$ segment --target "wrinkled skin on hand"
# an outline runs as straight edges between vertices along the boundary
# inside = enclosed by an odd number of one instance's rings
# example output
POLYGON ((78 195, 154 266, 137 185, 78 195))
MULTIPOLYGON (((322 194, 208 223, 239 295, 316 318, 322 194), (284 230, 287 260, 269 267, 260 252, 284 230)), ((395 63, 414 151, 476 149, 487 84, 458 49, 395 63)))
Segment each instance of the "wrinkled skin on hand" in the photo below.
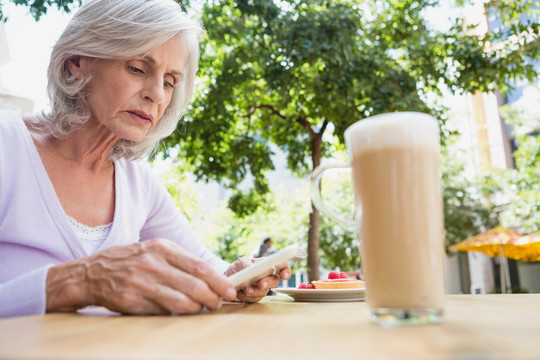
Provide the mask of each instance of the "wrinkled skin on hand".
MULTIPOLYGON (((268 291, 272 288, 277 287, 279 283, 279 279, 285 280, 290 278, 291 274, 291 270, 287 262, 285 262, 275 267, 280 270, 279 272, 279 278, 273 275, 265 277, 259 280, 255 284, 245 287, 237 292, 237 300, 250 303, 254 303, 259 301, 267 295, 268 291)), ((249 259, 245 257, 241 257, 232 264, 231 264, 224 275, 229 276, 249 266, 250 266, 254 263, 265 259, 262 258, 249 259)))
POLYGON ((236 300, 236 290, 224 275, 218 273, 205 261, 193 255, 174 242, 162 239, 153 239, 125 246, 112 247, 87 257, 64 263, 49 269, 47 280, 47 311, 72 311, 88 305, 97 305, 104 306, 111 310, 129 314, 143 314, 198 313, 204 306, 211 310, 220 309, 221 299, 236 300))

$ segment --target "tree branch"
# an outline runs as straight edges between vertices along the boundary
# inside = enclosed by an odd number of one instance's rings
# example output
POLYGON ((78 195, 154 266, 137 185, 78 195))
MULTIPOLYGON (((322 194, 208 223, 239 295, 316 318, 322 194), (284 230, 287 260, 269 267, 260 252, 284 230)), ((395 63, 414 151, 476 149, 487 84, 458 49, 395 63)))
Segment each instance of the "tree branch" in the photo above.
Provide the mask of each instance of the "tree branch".
MULTIPOLYGON (((319 133, 315 132, 305 116, 300 116, 294 121, 306 130, 312 138, 321 137, 329 122, 325 120, 321 129, 319 133)), ((287 120, 287 118, 273 107, 274 106, 268 105, 259 105, 250 107, 248 112, 243 116, 249 118, 257 110, 269 110, 272 114, 277 116, 284 120, 287 120)))
POLYGON ((263 42, 259 41, 256 39, 254 39, 255 43, 259 45, 262 48, 267 51, 268 49, 268 48, 263 42))
POLYGON ((320 130, 318 134, 322 137, 322 136, 326 129, 329 123, 328 119, 325 119, 323 123, 323 125, 320 130))
POLYGON ((288 119, 273 107, 274 106, 268 105, 259 105, 257 106, 253 106, 249 108, 248 113, 243 117, 247 117, 249 118, 255 111, 259 109, 262 110, 269 110, 272 114, 277 116, 285 120, 288 119))
POLYGON ((312 128, 310 124, 307 120, 305 116, 301 116, 303 117, 299 117, 294 121, 297 123, 302 127, 307 130, 312 139, 315 139, 318 135, 312 128))

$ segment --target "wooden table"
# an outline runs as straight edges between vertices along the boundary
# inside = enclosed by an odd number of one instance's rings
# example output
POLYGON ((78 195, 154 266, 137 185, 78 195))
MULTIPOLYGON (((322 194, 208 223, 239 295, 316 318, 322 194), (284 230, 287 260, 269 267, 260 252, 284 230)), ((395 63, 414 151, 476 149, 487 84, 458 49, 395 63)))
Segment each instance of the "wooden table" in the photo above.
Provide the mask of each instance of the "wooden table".
POLYGON ((100 308, 76 313, 54 314, 4 319, 0 319, 0 359, 318 359, 361 359, 378 358, 417 359, 540 359, 540 294, 518 294, 514 295, 447 295, 444 324, 435 325, 411 326, 399 328, 385 328, 368 321, 366 302, 309 303, 293 302, 284 296, 267 297, 259 304, 225 304, 219 312, 185 316, 118 316, 100 308))

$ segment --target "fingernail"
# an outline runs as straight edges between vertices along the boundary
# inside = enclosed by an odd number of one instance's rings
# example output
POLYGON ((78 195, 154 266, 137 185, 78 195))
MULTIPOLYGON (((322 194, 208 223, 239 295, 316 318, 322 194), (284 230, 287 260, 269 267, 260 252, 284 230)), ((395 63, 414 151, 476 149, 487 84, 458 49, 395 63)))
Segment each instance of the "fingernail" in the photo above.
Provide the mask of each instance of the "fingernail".
POLYGON ((266 282, 262 282, 264 283, 262 284, 264 288, 267 288, 268 287, 268 283, 265 281, 266 282))
POLYGON ((232 299, 234 299, 236 296, 236 290, 232 288, 229 288, 226 293, 227 298, 232 299))

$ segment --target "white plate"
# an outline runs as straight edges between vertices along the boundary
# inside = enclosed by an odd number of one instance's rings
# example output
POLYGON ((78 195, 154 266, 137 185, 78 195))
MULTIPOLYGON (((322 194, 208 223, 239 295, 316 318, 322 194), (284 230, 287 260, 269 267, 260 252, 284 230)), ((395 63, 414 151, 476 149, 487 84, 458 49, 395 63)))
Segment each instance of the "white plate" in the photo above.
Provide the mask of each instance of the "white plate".
POLYGON ((359 301, 364 300, 366 287, 362 288, 354 289, 308 289, 286 288, 272 288, 273 291, 293 297, 295 301, 314 302, 327 302, 350 301, 359 301))

